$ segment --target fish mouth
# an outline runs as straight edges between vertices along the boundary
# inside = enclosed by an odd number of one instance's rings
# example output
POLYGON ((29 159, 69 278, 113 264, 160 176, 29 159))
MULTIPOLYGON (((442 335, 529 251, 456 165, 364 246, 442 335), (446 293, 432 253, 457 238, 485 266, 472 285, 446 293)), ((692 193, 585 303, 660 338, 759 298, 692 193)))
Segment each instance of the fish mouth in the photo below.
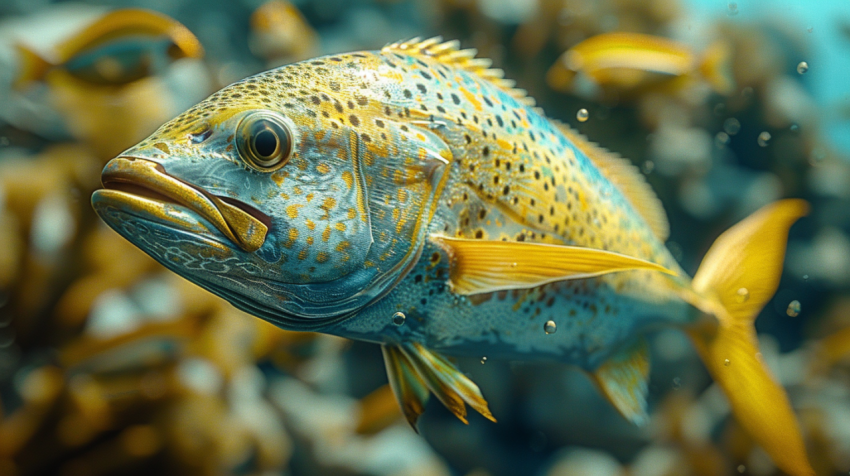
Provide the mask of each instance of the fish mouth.
POLYGON ((152 203, 157 204, 175 204, 187 208, 206 220, 231 241, 246 252, 253 252, 259 249, 265 241, 271 220, 268 216, 256 209, 235 199, 213 195, 193 185, 169 175, 161 164, 134 157, 122 156, 111 160, 104 169, 101 179, 104 189, 97 192, 103 199, 111 196, 136 207, 145 208, 147 212, 155 216, 162 215, 162 207, 148 206, 152 203))

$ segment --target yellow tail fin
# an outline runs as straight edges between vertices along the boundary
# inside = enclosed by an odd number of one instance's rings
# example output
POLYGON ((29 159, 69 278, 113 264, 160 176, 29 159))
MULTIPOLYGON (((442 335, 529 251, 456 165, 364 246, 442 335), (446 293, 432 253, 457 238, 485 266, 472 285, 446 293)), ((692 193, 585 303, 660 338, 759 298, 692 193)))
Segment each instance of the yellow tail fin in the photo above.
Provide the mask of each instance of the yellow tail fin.
POLYGON ((19 72, 15 80, 13 85, 15 89, 22 90, 31 82, 41 80, 47 72, 53 65, 32 49, 18 42, 15 46, 18 53, 19 59, 19 72))
POLYGON ((808 460, 800 430, 784 389, 773 378, 761 358, 753 322, 760 311, 777 289, 782 270, 788 230, 793 223, 808 212, 808 204, 801 200, 783 200, 763 208, 722 234, 710 248, 693 280, 694 291, 703 296, 697 306, 718 317, 719 324, 716 328, 691 330, 690 334, 710 373, 726 393, 737 420, 766 451, 782 470, 794 476, 814 475, 808 460))
POLYGON ((734 90, 735 84, 731 69, 731 50, 728 43, 722 40, 712 44, 703 54, 702 61, 699 68, 702 75, 716 92, 723 95, 731 94, 734 90))

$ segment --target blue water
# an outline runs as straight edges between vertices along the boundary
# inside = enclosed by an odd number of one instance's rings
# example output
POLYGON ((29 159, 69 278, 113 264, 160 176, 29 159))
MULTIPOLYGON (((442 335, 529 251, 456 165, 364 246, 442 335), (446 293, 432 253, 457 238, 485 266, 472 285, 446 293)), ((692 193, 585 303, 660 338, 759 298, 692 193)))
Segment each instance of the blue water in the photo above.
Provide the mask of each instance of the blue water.
POLYGON ((823 123, 824 140, 847 156, 850 152, 850 115, 846 112, 850 107, 850 38, 841 32, 840 25, 850 25, 850 0, 686 0, 697 17, 726 17, 734 22, 751 23, 766 20, 777 20, 793 30, 797 28, 808 43, 806 56, 798 59, 809 63, 809 71, 800 78, 818 105, 823 123), (736 4, 738 14, 729 15, 731 2, 736 4))

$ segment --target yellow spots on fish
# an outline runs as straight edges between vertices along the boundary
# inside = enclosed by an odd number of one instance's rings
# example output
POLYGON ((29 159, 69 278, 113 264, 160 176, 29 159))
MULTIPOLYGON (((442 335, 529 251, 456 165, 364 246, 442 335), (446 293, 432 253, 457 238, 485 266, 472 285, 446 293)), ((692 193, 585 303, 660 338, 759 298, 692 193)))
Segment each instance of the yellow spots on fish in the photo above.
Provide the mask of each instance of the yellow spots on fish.
POLYGON ((297 228, 291 227, 288 232, 288 240, 282 245, 287 248, 291 248, 294 245, 298 238, 299 232, 297 228))
POLYGON ((351 247, 350 242, 346 241, 340 241, 342 242, 338 243, 335 249, 338 252, 344 252, 349 248, 351 247))
POLYGON ((321 252, 317 253, 316 260, 319 263, 324 263, 328 261, 330 257, 330 255, 326 252, 321 252))
POLYGON ((401 212, 400 208, 394 208, 392 211, 392 218, 394 222, 398 222, 400 218, 401 214, 401 212))
POLYGON ((314 240, 313 236, 308 236, 306 239, 306 241, 307 245, 311 246, 314 244, 314 240))
POLYGON ((323 175, 329 174, 331 170, 329 166, 325 163, 321 163, 316 166, 317 173, 318 172, 323 175))
POLYGON ((353 186, 354 182, 354 178, 353 174, 349 171, 345 170, 341 175, 342 179, 350 190, 353 186))
POLYGON ((314 197, 314 193, 311 192, 306 195, 305 200, 308 202, 306 203, 310 203, 314 197))
POLYGON ((278 170, 271 174, 271 178, 275 183, 278 187, 282 186, 288 174, 289 173, 285 172, 281 169, 278 170))
POLYGON ((356 211, 354 208, 349 208, 347 211, 347 217, 348 219, 352 219, 356 217, 357 216, 357 212, 356 211))
POLYGON ((319 207, 325 212, 320 219, 324 220, 328 220, 330 217, 330 213, 336 205, 336 199, 332 197, 326 197, 321 206, 319 207))
POLYGON ((335 225, 335 229, 341 232, 345 232, 347 228, 346 224, 341 222, 337 222, 335 225))
POLYGON ((330 238, 331 234, 331 230, 330 226, 326 226, 326 227, 322 234, 322 239, 324 242, 328 242, 330 238))
POLYGON ((481 103, 475 96, 475 95, 465 88, 461 88, 461 92, 469 103, 473 105, 474 108, 478 111, 482 111, 482 107, 481 103))
POLYGON ((298 259, 300 260, 304 260, 307 258, 308 254, 308 252, 306 248, 300 250, 298 255, 298 259))
POLYGON ((305 222, 306 227, 310 230, 313 231, 314 231, 316 227, 316 223, 309 219, 308 218, 305 222))
POLYGON ((297 204, 293 204, 288 206, 287 205, 286 211, 285 209, 287 215, 290 219, 294 219, 298 217, 299 214, 298 209, 303 207, 305 205, 297 204))
POLYGON ((295 195, 303 195, 303 191, 300 186, 294 186, 292 190, 295 195))

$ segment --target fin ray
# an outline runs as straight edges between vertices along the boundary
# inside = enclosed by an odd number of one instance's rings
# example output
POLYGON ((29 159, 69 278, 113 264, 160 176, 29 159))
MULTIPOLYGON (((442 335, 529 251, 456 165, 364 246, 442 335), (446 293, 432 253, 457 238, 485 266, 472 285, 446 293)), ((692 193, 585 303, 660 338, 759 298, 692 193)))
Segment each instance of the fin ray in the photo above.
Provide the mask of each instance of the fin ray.
POLYGON ((428 389, 424 381, 403 352, 395 346, 381 345, 390 386, 408 423, 418 432, 417 426, 418 418, 423 412, 429 397, 428 389))
POLYGON ((658 264, 613 252, 582 247, 525 242, 512 242, 451 238, 439 235, 431 235, 431 239, 448 253, 451 261, 449 282, 454 293, 469 295, 504 290, 536 287, 551 282, 592 277, 613 272, 641 269, 652 270, 674 275, 675 273, 658 264))

